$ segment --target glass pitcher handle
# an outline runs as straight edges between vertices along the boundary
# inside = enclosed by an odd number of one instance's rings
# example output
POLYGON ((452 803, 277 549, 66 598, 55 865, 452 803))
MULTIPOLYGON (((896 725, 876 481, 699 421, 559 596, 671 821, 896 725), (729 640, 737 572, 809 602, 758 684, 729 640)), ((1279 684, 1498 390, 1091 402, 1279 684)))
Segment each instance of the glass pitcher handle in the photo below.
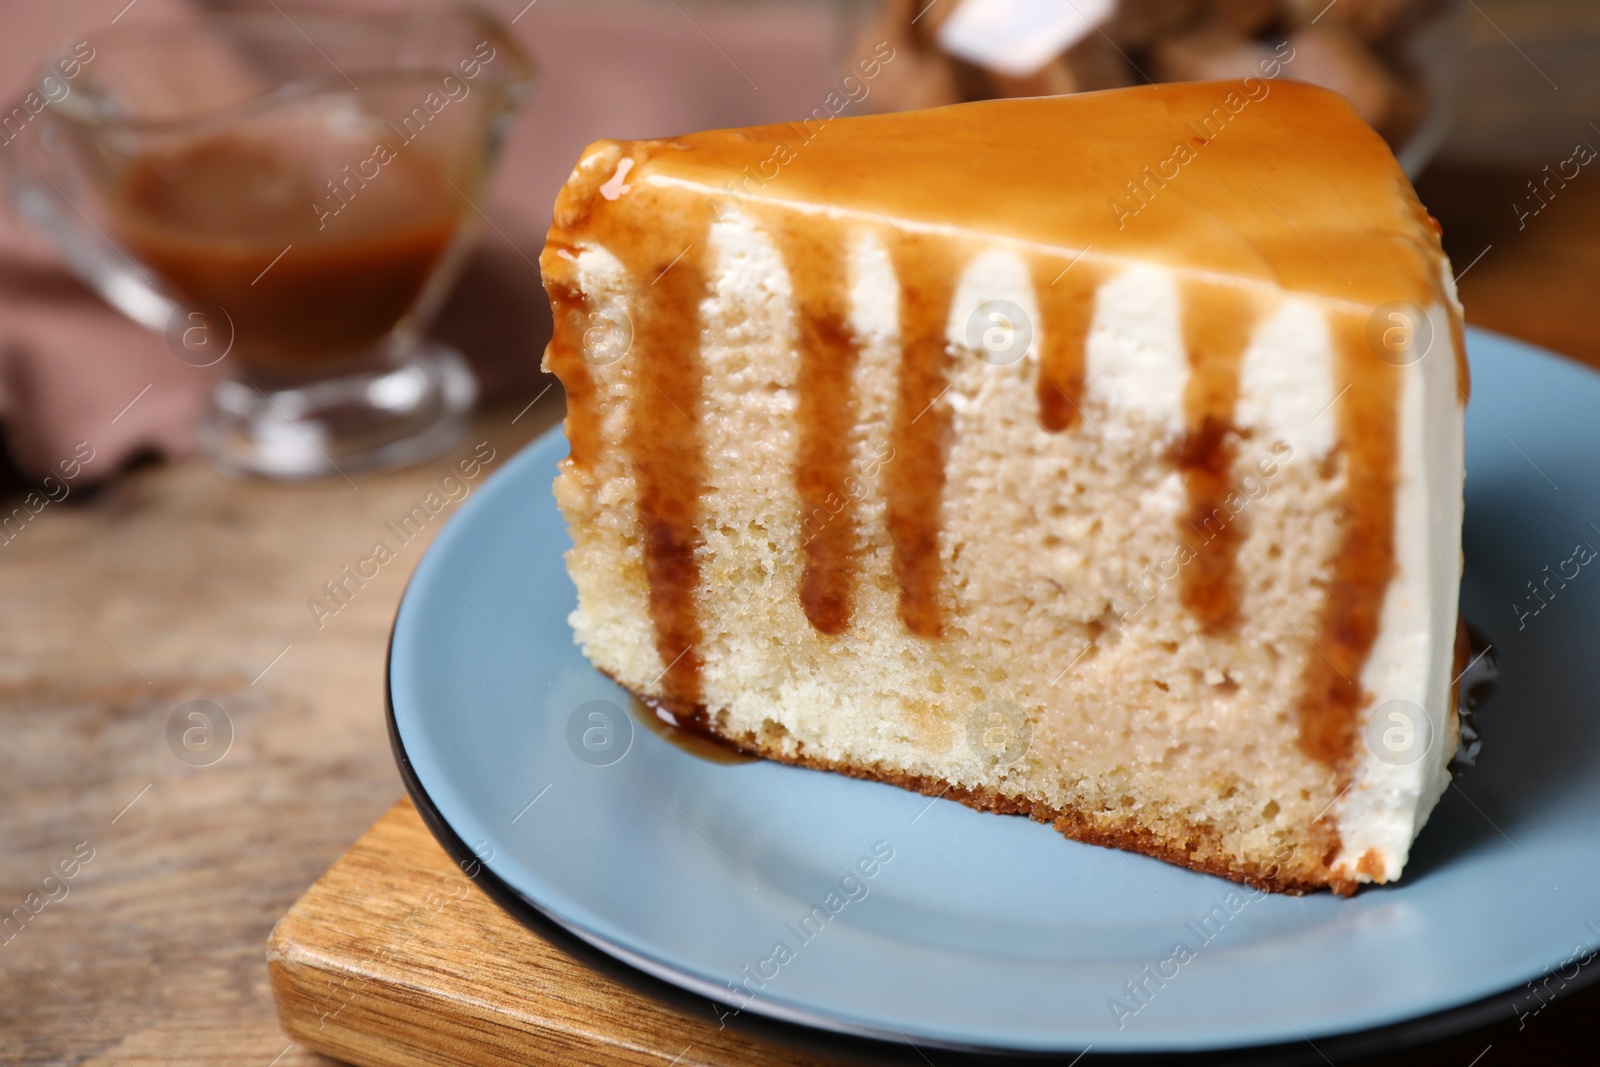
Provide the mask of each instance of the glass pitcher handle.
POLYGON ((36 88, 6 114, 31 116, 24 125, 8 121, 0 131, 0 168, 4 173, 7 194, 17 218, 50 239, 73 272, 117 309, 142 325, 158 331, 167 329, 179 307, 156 287, 148 270, 131 258, 85 211, 94 211, 99 193, 92 189, 72 161, 71 132, 62 121, 52 117, 48 101, 35 111, 28 105, 43 100, 36 88))

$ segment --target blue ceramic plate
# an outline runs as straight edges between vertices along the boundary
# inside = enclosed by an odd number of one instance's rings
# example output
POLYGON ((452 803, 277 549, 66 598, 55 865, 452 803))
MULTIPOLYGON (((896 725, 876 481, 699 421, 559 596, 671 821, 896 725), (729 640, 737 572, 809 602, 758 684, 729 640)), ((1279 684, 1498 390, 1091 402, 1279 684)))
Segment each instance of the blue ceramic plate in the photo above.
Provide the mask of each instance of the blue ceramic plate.
POLYGON ((569 541, 549 488, 566 443, 553 433, 522 452, 466 503, 420 564, 397 614, 389 667, 393 738, 407 782, 446 847, 477 852, 501 903, 530 921, 555 923, 612 956, 669 983, 756 1015, 890 1041, 993 1051, 1211 1049, 1324 1039, 1462 1008, 1510 1012, 1508 992, 1555 968, 1590 977, 1573 959, 1600 946, 1600 749, 1599 562, 1535 601, 1527 584, 1571 567, 1575 544, 1600 545, 1600 378, 1583 368, 1491 333, 1468 331, 1474 384, 1468 418, 1464 609, 1498 649, 1506 677, 1484 712, 1481 763, 1448 792, 1419 841, 1402 882, 1347 898, 1256 896, 1231 883, 1134 855, 1067 841, 1047 826, 844 777, 765 762, 722 766, 690 755, 630 720, 627 695, 590 666, 574 645, 567 619, 576 597, 561 560, 569 541), (1181 941, 1192 958, 1165 966, 1181 941), (800 924, 819 905, 830 918, 800 924))

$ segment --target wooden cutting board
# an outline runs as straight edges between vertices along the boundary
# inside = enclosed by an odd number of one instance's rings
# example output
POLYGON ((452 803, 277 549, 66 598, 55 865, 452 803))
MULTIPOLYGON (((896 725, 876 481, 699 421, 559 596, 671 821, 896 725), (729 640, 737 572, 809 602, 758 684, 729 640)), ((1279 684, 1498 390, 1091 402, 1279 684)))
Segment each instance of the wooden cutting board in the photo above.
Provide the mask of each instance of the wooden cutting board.
POLYGON ((710 1001, 663 988, 651 996, 607 976, 511 918, 469 881, 431 836, 409 798, 396 804, 300 898, 277 924, 268 943, 268 962, 280 1023, 288 1036, 311 1049, 362 1067, 437 1067, 456 1064, 490 1067, 536 1064, 645 1065, 792 1065, 802 1067, 862 1062, 863 1052, 808 1051, 794 1047, 795 1034, 752 1034, 748 1024, 721 1027, 710 1001))
MULTIPOLYGON (((538 933, 522 926, 468 880, 432 837, 409 798, 396 804, 320 877, 277 924, 268 942, 268 964, 280 1024, 287 1035, 307 1048, 361 1067, 505 1067, 534 1064, 651 1067, 819 1067, 867 1063, 952 1066, 977 1062, 960 1054, 836 1038, 747 1016, 722 1027, 710 1002, 639 974, 558 931, 538 933)), ((1361 1061, 1369 1067, 1489 1067, 1512 1062, 1592 1062, 1600 982, 1562 1004, 1574 1027, 1505 1018, 1500 1026, 1361 1061), (1484 1054, 1503 1045, 1507 1059, 1486 1061, 1484 1054)), ((1230 1064, 1284 1062, 1285 1046, 1199 1059, 1230 1064)), ((1323 1062, 1316 1045, 1298 1049, 1306 1062, 1323 1062)), ((1165 1061, 1124 1056, 1123 1067, 1165 1061)), ((1105 1062, 1093 1052, 1079 1063, 1068 1056, 1058 1064, 1105 1062)))

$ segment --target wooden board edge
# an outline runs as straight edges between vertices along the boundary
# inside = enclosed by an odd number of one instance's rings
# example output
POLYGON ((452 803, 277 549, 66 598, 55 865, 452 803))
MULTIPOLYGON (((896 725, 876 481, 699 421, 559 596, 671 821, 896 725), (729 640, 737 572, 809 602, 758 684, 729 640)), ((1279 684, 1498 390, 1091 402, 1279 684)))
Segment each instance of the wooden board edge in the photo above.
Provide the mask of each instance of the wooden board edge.
POLYGON ((725 1067, 762 1063, 777 1067, 820 1067, 842 1061, 693 1018, 681 1009, 616 984, 515 923, 484 896, 474 905, 520 939, 509 943, 507 958, 542 978, 523 1004, 442 991, 422 977, 410 981, 391 966, 399 959, 386 944, 364 958, 329 925, 331 916, 347 913, 360 933, 363 910, 382 910, 382 898, 352 898, 349 889, 366 885, 374 870, 399 862, 424 876, 459 872, 428 833, 409 798, 403 798, 381 816, 276 922, 263 947, 280 1027, 288 1038, 311 1050, 362 1067, 439 1067, 443 1064, 508 1067, 531 1064, 659 1067, 677 1055, 685 1062, 725 1067), (427 863, 436 853, 438 871, 427 863))
MULTIPOLYGON (((296 904, 274 927, 266 943, 267 968, 280 1027, 289 1039, 313 1051, 361 1067, 438 1067, 443 1063, 468 1063, 485 1067, 518 1067, 529 1064, 612 1064, 653 1061, 655 1053, 634 1057, 625 1043, 610 1043, 583 1032, 559 1032, 493 1009, 448 1018, 435 991, 390 981, 304 947, 295 937, 302 920, 296 904)), ((300 900, 304 901, 318 892, 317 883, 300 900)), ((459 1012, 464 1005, 453 1001, 448 1007, 459 1012)))

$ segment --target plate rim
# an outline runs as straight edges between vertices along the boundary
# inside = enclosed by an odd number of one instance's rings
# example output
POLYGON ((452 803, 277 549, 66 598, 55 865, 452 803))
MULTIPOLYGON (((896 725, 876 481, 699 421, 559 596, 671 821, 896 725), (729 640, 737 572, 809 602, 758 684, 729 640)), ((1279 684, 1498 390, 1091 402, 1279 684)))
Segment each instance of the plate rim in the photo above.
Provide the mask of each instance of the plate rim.
MULTIPOLYGON (((641 995, 687 1012, 687 1002, 704 1000, 741 1010, 728 1016, 734 1028, 765 1039, 836 1055, 882 1057, 924 1047, 962 1056, 975 1063, 1035 1061, 1087 1052, 1092 1045, 1038 1049, 956 1042, 924 1035, 915 1042, 897 1030, 856 1025, 812 1010, 760 1001, 738 1005, 693 973, 651 959, 569 922, 497 875, 455 831, 429 795, 404 748, 394 705, 395 636, 419 573, 458 513, 429 545, 408 577, 392 619, 384 659, 384 710, 391 750, 406 791, 433 837, 462 872, 476 864, 478 871, 466 876, 512 919, 580 962, 641 995)), ((1209 1045, 1185 1051, 1162 1042, 1104 1051, 1099 1055, 1129 1063, 1156 1056, 1193 1062, 1240 1062, 1241 1053, 1252 1063, 1307 1063, 1325 1048, 1341 1055, 1362 1055, 1406 1049, 1489 1025, 1519 997, 1525 987, 1552 972, 1450 1007, 1365 1028, 1319 1035, 1315 1047, 1310 1039, 1209 1045)), ((1595 373, 1597 369, 1532 343, 1505 334, 1468 325, 1465 337, 1476 335, 1595 373)), ((490 480, 506 477, 519 460, 526 462, 562 438, 562 424, 558 422, 521 447, 490 480)), ((1587 968, 1550 998, 1551 1003, 1600 982, 1600 968, 1587 968)))
MULTIPOLYGON (((406 752, 395 717, 390 680, 394 632, 392 625, 385 667, 385 718, 391 748, 404 786, 425 826, 464 875, 515 921, 581 963, 641 995, 684 1011, 690 1001, 709 1000, 731 1008, 739 1005, 691 986, 699 980, 682 973, 678 982, 656 971, 672 972, 664 964, 648 970, 624 958, 627 951, 566 922, 496 874, 452 828, 419 779, 406 752)), ((754 1005, 742 1005, 747 1010, 731 1016, 734 1028, 764 1038, 835 1054, 880 1055, 923 1046, 971 1057, 973 1062, 1032 1061, 1086 1053, 1091 1046, 1036 1050, 958 1044, 929 1039, 914 1043, 898 1035, 858 1030, 818 1014, 814 1022, 789 1019, 754 1005)), ((1318 1039, 1327 1054, 1358 1056, 1406 1049, 1466 1032, 1491 1023, 1521 995, 1522 986, 1514 986, 1461 1005, 1375 1027, 1329 1035, 1318 1039)), ((1192 1062, 1239 1063, 1239 1053, 1248 1053, 1254 1063, 1310 1063, 1316 1054, 1309 1040, 1221 1046, 1183 1053, 1157 1047, 1102 1052, 1130 1063, 1145 1057, 1178 1058, 1192 1062)), ((1553 1004, 1600 981, 1600 968, 1587 968, 1550 998, 1553 1004)), ((553 430, 539 436, 530 446, 546 438, 553 430)))

